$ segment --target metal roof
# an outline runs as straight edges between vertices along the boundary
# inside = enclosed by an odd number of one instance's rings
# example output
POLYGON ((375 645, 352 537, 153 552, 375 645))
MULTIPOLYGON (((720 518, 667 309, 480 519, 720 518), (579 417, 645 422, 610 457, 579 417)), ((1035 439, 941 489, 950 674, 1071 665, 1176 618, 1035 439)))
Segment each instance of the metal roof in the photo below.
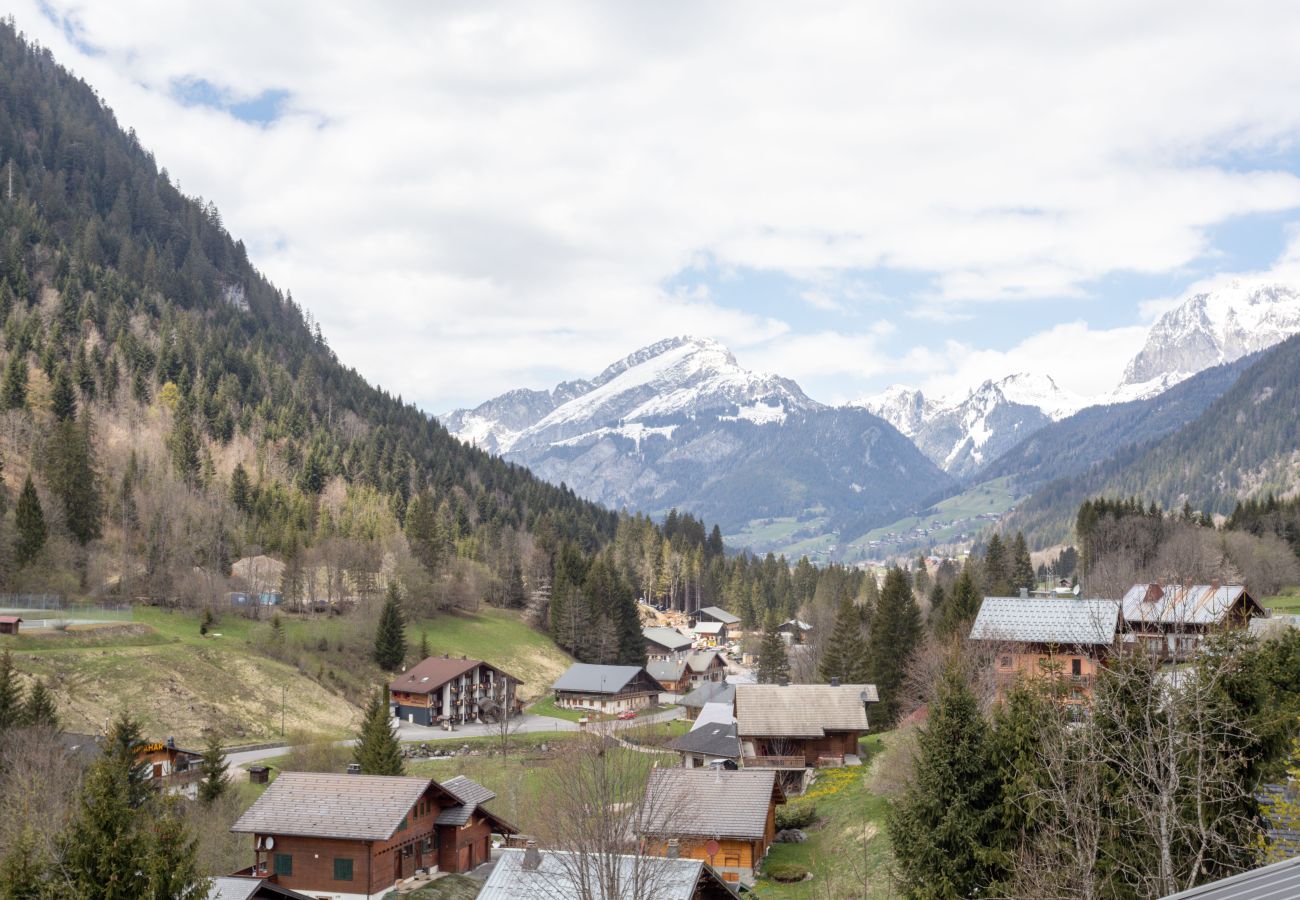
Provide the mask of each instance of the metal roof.
POLYGON ((684 658, 665 660, 651 660, 646 667, 647 671, 653 678, 662 683, 675 682, 681 679, 685 673, 687 662, 684 658))
POLYGON ((1295 857, 1167 896, 1162 900, 1289 900, 1300 896, 1300 857, 1295 857))
POLYGON ((1109 645, 1115 640, 1119 617, 1119 604, 1112 600, 1094 599, 1052 599, 1007 597, 985 597, 970 633, 971 640, 1004 641, 1069 645, 1109 645))
POLYGON ((734 707, 733 702, 709 702, 702 707, 693 725, 692 730, 712 723, 735 724, 734 707))
POLYGON ((286 900, 312 900, 308 896, 255 877, 233 876, 225 876, 212 879, 211 890, 208 900, 253 900, 259 898, 286 900))
POLYGON ((702 621, 695 624, 692 629, 695 634, 717 635, 720 634, 726 623, 711 621, 702 621))
POLYGON ((1257 615, 1263 611, 1246 592, 1244 585, 1189 585, 1144 583, 1133 585, 1126 593, 1122 601, 1125 622, 1172 624, 1191 624, 1206 625, 1219 623, 1243 595, 1257 615))
POLYGON ((289 772, 282 772, 231 828, 232 832, 364 840, 386 840, 392 836, 415 804, 434 782, 428 778, 289 772))
POLYGON ((680 705, 695 708, 701 708, 707 703, 714 702, 733 703, 735 695, 735 686, 729 683, 713 682, 706 682, 701 684, 680 700, 680 705))
POLYGON ((865 702, 878 702, 877 686, 868 684, 818 685, 760 685, 736 684, 735 709, 739 734, 743 737, 822 737, 829 731, 868 731, 868 725, 865 702))
POLYGON ((664 627, 644 627, 642 636, 647 640, 673 651, 682 650, 689 648, 693 639, 674 628, 664 627))
POLYGON ((681 836, 749 840, 761 840, 765 834, 769 809, 776 797, 783 801, 784 797, 777 785, 775 770, 754 769, 728 770, 718 767, 705 768, 655 768, 649 773, 646 804, 649 823, 644 830, 644 834, 665 837, 681 836))
POLYGON ((709 606, 698 609, 696 615, 704 614, 709 616, 724 624, 730 625, 737 624, 741 621, 740 618, 717 606, 709 606))
POLYGON ((691 900, 703 881, 734 894, 734 890, 701 860, 623 855, 613 858, 599 852, 580 856, 568 851, 542 849, 540 865, 534 870, 522 868, 525 851, 520 849, 505 849, 478 895, 478 900, 555 900, 580 896, 582 892, 574 877, 585 870, 591 872, 598 866, 617 864, 620 885, 617 896, 608 896, 603 900, 691 900))
POLYGON ((495 793, 482 785, 462 775, 440 783, 442 787, 460 801, 462 805, 448 807, 441 810, 435 821, 439 825, 463 825, 468 822, 477 808, 495 798, 495 793))
POLYGON ((409 693, 428 693, 439 689, 449 681, 480 666, 485 666, 513 680, 519 681, 484 661, 472 659, 458 659, 446 657, 430 657, 417 664, 399 676, 390 683, 391 690, 409 693))
POLYGON ((641 667, 633 666, 605 665, 574 663, 553 685, 553 690, 589 693, 616 693, 643 671, 641 667))
POLYGON ((704 755, 730 759, 738 759, 740 755, 740 745, 735 724, 725 724, 715 722, 696 727, 686 734, 678 737, 668 745, 669 749, 681 752, 699 753, 704 755))

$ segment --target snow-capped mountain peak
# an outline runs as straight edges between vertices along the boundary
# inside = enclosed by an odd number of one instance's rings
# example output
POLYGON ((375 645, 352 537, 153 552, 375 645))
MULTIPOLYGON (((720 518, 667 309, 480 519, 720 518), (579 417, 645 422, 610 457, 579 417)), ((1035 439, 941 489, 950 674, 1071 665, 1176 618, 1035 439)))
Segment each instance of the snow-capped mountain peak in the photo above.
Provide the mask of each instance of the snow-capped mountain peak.
POLYGON ((906 436, 913 438, 938 409, 939 405, 927 399, 919 389, 897 384, 888 387, 876 394, 862 398, 850 404, 864 409, 884 419, 906 436))
POLYGON ((1105 402, 1121 402, 1153 396, 1196 373, 1270 347, 1300 331, 1300 291, 1289 285, 1267 280, 1238 278, 1225 281, 1214 289, 1195 293, 1160 317, 1150 331, 1144 347, 1129 363, 1120 384, 1105 402))

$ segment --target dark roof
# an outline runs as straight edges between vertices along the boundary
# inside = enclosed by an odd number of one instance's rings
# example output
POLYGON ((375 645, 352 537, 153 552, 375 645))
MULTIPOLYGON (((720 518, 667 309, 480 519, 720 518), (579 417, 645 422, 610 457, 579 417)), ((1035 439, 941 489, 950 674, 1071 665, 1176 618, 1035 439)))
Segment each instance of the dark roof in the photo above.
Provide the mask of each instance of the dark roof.
POLYGON ((680 836, 758 840, 765 836, 769 809, 775 797, 783 802, 784 798, 776 780, 776 771, 769 769, 728 770, 713 768, 659 768, 651 770, 647 786, 647 803, 651 822, 644 830, 647 835, 680 836))
POLYGON ((1300 857, 1295 857, 1167 896, 1162 900, 1286 900, 1290 898, 1300 897, 1300 857))
POLYGON ((386 840, 392 836, 419 799, 435 782, 427 778, 292 772, 283 772, 230 829, 237 833, 278 834, 339 839, 386 840))
POLYGON ((390 684, 391 690, 417 694, 431 692, 440 688, 449 681, 479 666, 486 666, 516 681, 512 676, 481 660, 471 659, 458 659, 446 657, 430 657, 420 662, 393 680, 390 684))
POLYGON ((681 752, 695 753, 722 758, 738 759, 740 755, 740 745, 735 724, 707 723, 677 738, 668 745, 669 749, 681 752))
POLYGON ((642 636, 648 641, 673 651, 683 650, 690 647, 693 639, 673 628, 663 627, 644 627, 642 636))
POLYGON ((717 606, 708 606, 697 610, 697 617, 702 614, 707 615, 720 622, 728 625, 737 624, 741 621, 740 618, 717 606))
MULTIPOLYGON (((553 690, 574 692, 616 694, 645 670, 641 667, 634 666, 602 665, 575 663, 553 684, 553 690)), ((660 689, 663 687, 656 682, 656 686, 660 689)))
POLYGON ((705 682, 683 697, 679 702, 683 707, 702 708, 706 703, 713 702, 730 703, 734 701, 735 695, 735 685, 721 682, 705 682))
POLYGON ((461 805, 443 808, 435 821, 439 825, 464 825, 470 820, 476 808, 496 798, 495 793, 478 783, 464 776, 457 776, 441 783, 442 787, 461 801, 461 805))
MULTIPOLYGON (((577 856, 570 851, 542 849, 540 865, 535 869, 525 869, 522 865, 525 851, 521 849, 505 849, 502 853, 478 896, 478 900, 555 900, 562 897, 574 897, 582 894, 574 878, 585 868, 590 874, 592 867, 615 863, 615 859, 599 853, 577 856)), ((735 891, 709 866, 699 859, 651 857, 622 855, 616 858, 620 873, 619 882, 627 886, 623 895, 605 900, 691 900, 700 888, 706 886, 711 890, 710 896, 736 896, 735 891), (635 896, 638 866, 643 873, 641 880, 649 884, 646 896, 635 896)))

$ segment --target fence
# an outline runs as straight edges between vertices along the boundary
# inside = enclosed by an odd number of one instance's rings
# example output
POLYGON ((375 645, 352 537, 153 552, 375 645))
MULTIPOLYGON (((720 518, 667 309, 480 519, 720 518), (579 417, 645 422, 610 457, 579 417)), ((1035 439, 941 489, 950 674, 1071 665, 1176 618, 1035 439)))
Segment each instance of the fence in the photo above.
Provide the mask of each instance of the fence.
POLYGON ((126 621, 133 620, 134 608, 130 603, 110 603, 88 604, 70 601, 62 595, 52 594, 0 594, 0 613, 21 616, 25 619, 126 621))

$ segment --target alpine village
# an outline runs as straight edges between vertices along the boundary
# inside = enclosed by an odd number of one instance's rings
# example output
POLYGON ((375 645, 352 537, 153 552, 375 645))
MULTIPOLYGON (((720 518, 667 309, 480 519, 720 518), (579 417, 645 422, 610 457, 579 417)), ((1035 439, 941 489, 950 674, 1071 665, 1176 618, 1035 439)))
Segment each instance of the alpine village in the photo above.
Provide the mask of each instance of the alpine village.
MULTIPOLYGON (((1143 370, 1144 389, 1052 411, 1011 394, 975 442, 918 393, 832 407, 811 401, 793 381, 749 374, 712 338, 668 338, 616 362, 597 379, 514 393, 439 417, 372 382, 331 346, 321 317, 268 277, 213 203, 191 195, 96 90, 9 17, 0 38, 0 898, 147 900, 724 900, 728 898, 1300 898, 1300 282, 1186 302, 1233 307, 1239 347, 1169 375, 1143 370)), ((1170 357, 1177 336, 1160 318, 1143 353, 1132 366, 1170 357)), ((42 6, 79 47, 80 21, 42 6)), ((255 172, 260 159, 230 151, 223 168, 255 172)), ((468 365, 457 375, 467 395, 485 394, 468 365)))

